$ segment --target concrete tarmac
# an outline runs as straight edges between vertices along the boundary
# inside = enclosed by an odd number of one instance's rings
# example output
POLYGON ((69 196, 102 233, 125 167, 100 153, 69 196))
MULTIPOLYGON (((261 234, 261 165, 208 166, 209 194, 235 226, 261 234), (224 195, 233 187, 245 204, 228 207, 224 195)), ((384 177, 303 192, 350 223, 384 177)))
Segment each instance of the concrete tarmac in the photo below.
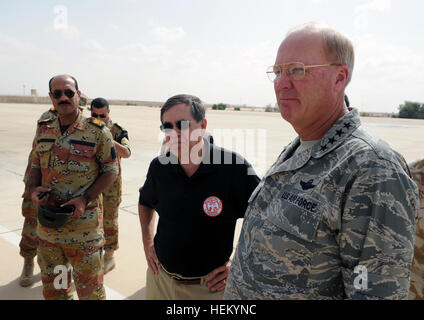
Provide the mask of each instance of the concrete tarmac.
MULTIPOLYGON (((162 137, 159 127, 160 108, 125 106, 111 106, 111 118, 128 130, 132 149, 131 158, 122 160, 123 194, 119 214, 119 239, 120 247, 116 253, 116 268, 105 276, 105 284, 107 288, 107 299, 145 299, 145 279, 147 267, 141 239, 141 230, 137 213, 138 189, 143 185, 150 161, 159 153, 162 137)), ((22 195, 24 188, 22 180, 36 127, 36 121, 43 112, 49 109, 50 105, 22 104, 0 104, 1 133, 0 146, 0 240, 0 299, 43 299, 41 280, 38 265, 36 264, 36 283, 28 288, 21 288, 18 283, 24 260, 19 254, 19 241, 24 219, 21 214, 22 195)), ((215 137, 215 144, 237 151, 250 161, 260 177, 275 160, 281 151, 296 135, 291 126, 282 119, 279 113, 274 113, 239 111, 223 111, 207 110, 208 129, 215 137)), ((386 118, 361 118, 365 127, 387 141, 396 150, 403 154, 408 162, 424 157, 422 146, 424 134, 424 121, 386 118)), ((238 221, 234 245, 236 245, 242 220, 238 221)), ((89 111, 85 109, 84 114, 89 117, 89 111)))

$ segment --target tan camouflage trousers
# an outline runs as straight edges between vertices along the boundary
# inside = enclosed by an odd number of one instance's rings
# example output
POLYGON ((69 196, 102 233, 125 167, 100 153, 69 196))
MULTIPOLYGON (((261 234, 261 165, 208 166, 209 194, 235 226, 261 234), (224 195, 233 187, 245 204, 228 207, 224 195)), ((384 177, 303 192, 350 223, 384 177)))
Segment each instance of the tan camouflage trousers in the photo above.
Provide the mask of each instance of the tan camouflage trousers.
POLYGON ((119 206, 121 202, 121 197, 111 197, 103 195, 103 225, 105 237, 105 245, 104 247, 105 251, 114 251, 119 248, 118 239, 118 212, 119 206))
POLYGON ((416 235, 414 249, 414 256, 411 269, 410 290, 408 299, 413 300, 424 300, 424 158, 413 162, 409 164, 412 176, 414 180, 418 185, 420 202, 419 215, 416 226, 416 235))
POLYGON ((40 239, 37 251, 39 267, 40 265, 43 287, 43 295, 46 300, 73 300, 72 287, 72 278, 73 278, 77 293, 80 300, 102 300, 106 299, 105 290, 103 284, 104 273, 103 266, 103 250, 102 246, 93 247, 85 246, 72 246, 72 247, 51 243, 40 239), (66 281, 63 280, 63 275, 60 269, 67 269, 66 281), (72 276, 70 265, 73 269, 72 276), (55 270, 56 266, 59 269, 55 270))
POLYGON ((414 258, 412 264, 410 283, 410 289, 408 299, 411 300, 424 300, 424 216, 420 216, 417 222, 417 226, 415 243, 414 254, 414 258))
POLYGON ((38 220, 37 222, 36 209, 30 199, 25 199, 24 197, 22 204, 22 214, 25 218, 23 227, 21 240, 19 245, 20 249, 20 255, 25 258, 34 258, 37 253, 37 245, 38 237, 36 232, 38 220))

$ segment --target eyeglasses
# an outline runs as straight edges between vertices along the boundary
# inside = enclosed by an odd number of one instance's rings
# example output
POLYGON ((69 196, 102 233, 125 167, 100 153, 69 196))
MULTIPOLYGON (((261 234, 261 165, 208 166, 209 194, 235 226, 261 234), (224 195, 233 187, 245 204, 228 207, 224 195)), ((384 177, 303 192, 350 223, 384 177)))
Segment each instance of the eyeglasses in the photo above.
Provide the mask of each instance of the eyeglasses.
POLYGON ((104 119, 108 116, 104 114, 100 114, 92 113, 91 116, 96 118, 99 117, 103 119, 104 119))
MULTIPOLYGON (((180 120, 175 123, 176 124, 176 128, 178 128, 178 130, 185 130, 189 129, 191 121, 187 120, 180 120)), ((165 122, 160 126, 160 130, 163 131, 172 130, 174 129, 174 125, 170 122, 165 122)))
POLYGON ((62 95, 63 94, 65 94, 66 97, 70 98, 74 97, 75 93, 75 92, 70 89, 65 89, 64 91, 60 90, 55 90, 52 92, 51 92, 53 96, 55 99, 59 99, 62 95))
POLYGON ((301 62, 290 62, 290 63, 279 65, 270 66, 266 72, 268 77, 271 82, 275 82, 276 80, 280 78, 284 69, 287 76, 290 80, 300 80, 304 78, 307 69, 311 68, 320 67, 335 66, 339 66, 342 64, 332 63, 328 64, 312 65, 306 66, 301 62))

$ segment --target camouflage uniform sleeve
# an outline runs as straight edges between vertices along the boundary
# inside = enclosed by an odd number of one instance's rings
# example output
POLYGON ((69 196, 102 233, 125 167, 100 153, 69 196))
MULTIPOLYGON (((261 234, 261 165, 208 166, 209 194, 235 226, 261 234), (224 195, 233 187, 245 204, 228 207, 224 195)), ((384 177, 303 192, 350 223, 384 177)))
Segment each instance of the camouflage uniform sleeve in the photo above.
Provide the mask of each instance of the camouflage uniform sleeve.
POLYGON ((25 184, 26 185, 28 181, 30 171, 31 171, 33 156, 34 150, 36 143, 36 138, 34 137, 32 144, 31 150, 28 156, 28 160, 26 169, 24 174, 24 178, 23 180, 25 184))
POLYGON ((96 158, 99 164, 100 168, 100 173, 104 173, 111 172, 109 173, 119 174, 119 169, 117 155, 114 145, 112 135, 110 131, 107 127, 103 127, 99 134, 98 141, 98 146, 96 154, 96 158))
POLYGON ((129 140, 128 131, 123 128, 119 125, 115 123, 115 126, 119 129, 118 134, 115 140, 122 145, 130 150, 130 145, 129 140))
POLYGON ((130 145, 129 140, 125 137, 121 140, 120 144, 126 147, 130 150, 130 145))
POLYGON ((38 152, 36 152, 37 142, 39 133, 41 129, 40 125, 37 129, 35 136, 33 140, 32 151, 31 149, 30 157, 32 156, 31 166, 30 170, 33 168, 41 168, 40 164, 40 160, 38 152))
POLYGON ((366 164, 356 170, 346 187, 344 204, 342 204, 341 230, 337 240, 339 242, 343 281, 345 289, 345 299, 406 299, 408 295, 411 263, 413 257, 415 230, 415 219, 418 208, 418 198, 416 185, 408 175, 400 166, 387 161, 386 167, 376 161, 367 161, 366 164), (365 267, 366 273, 359 271, 365 267), (367 279, 361 277, 367 275, 367 279))
POLYGON ((34 161, 34 158, 40 156, 35 151, 37 143, 38 136, 42 129, 43 124, 41 124, 47 120, 53 120, 58 117, 57 116, 57 110, 56 112, 53 107, 47 111, 43 113, 37 121, 37 127, 35 135, 33 141, 32 145, 32 149, 29 155, 28 162, 27 170, 24 177, 24 182, 27 183, 27 182, 31 168, 40 168, 40 162, 39 158, 34 161))

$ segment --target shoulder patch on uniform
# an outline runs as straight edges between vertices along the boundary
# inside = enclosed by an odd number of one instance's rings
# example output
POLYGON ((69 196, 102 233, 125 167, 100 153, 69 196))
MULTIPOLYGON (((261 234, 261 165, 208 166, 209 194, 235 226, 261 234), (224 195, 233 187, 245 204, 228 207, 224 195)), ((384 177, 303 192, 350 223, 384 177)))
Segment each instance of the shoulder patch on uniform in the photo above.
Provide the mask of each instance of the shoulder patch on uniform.
POLYGON ((105 125, 105 123, 95 118, 91 117, 88 120, 88 122, 100 128, 103 128, 105 125))
POLYGON ((119 136, 115 139, 118 143, 121 143, 123 138, 127 138, 129 140, 128 132, 118 124, 116 123, 112 124, 117 127, 121 132, 119 136))
POLYGON ((52 121, 56 119, 54 118, 49 118, 45 119, 40 119, 37 121, 38 125, 44 124, 52 121))
POLYGON ((112 124, 114 125, 119 129, 124 131, 126 129, 124 129, 117 123, 112 124))
POLYGON ((55 120, 57 117, 57 110, 53 107, 46 111, 40 116, 40 117, 37 122, 38 124, 47 123, 47 122, 55 120))

